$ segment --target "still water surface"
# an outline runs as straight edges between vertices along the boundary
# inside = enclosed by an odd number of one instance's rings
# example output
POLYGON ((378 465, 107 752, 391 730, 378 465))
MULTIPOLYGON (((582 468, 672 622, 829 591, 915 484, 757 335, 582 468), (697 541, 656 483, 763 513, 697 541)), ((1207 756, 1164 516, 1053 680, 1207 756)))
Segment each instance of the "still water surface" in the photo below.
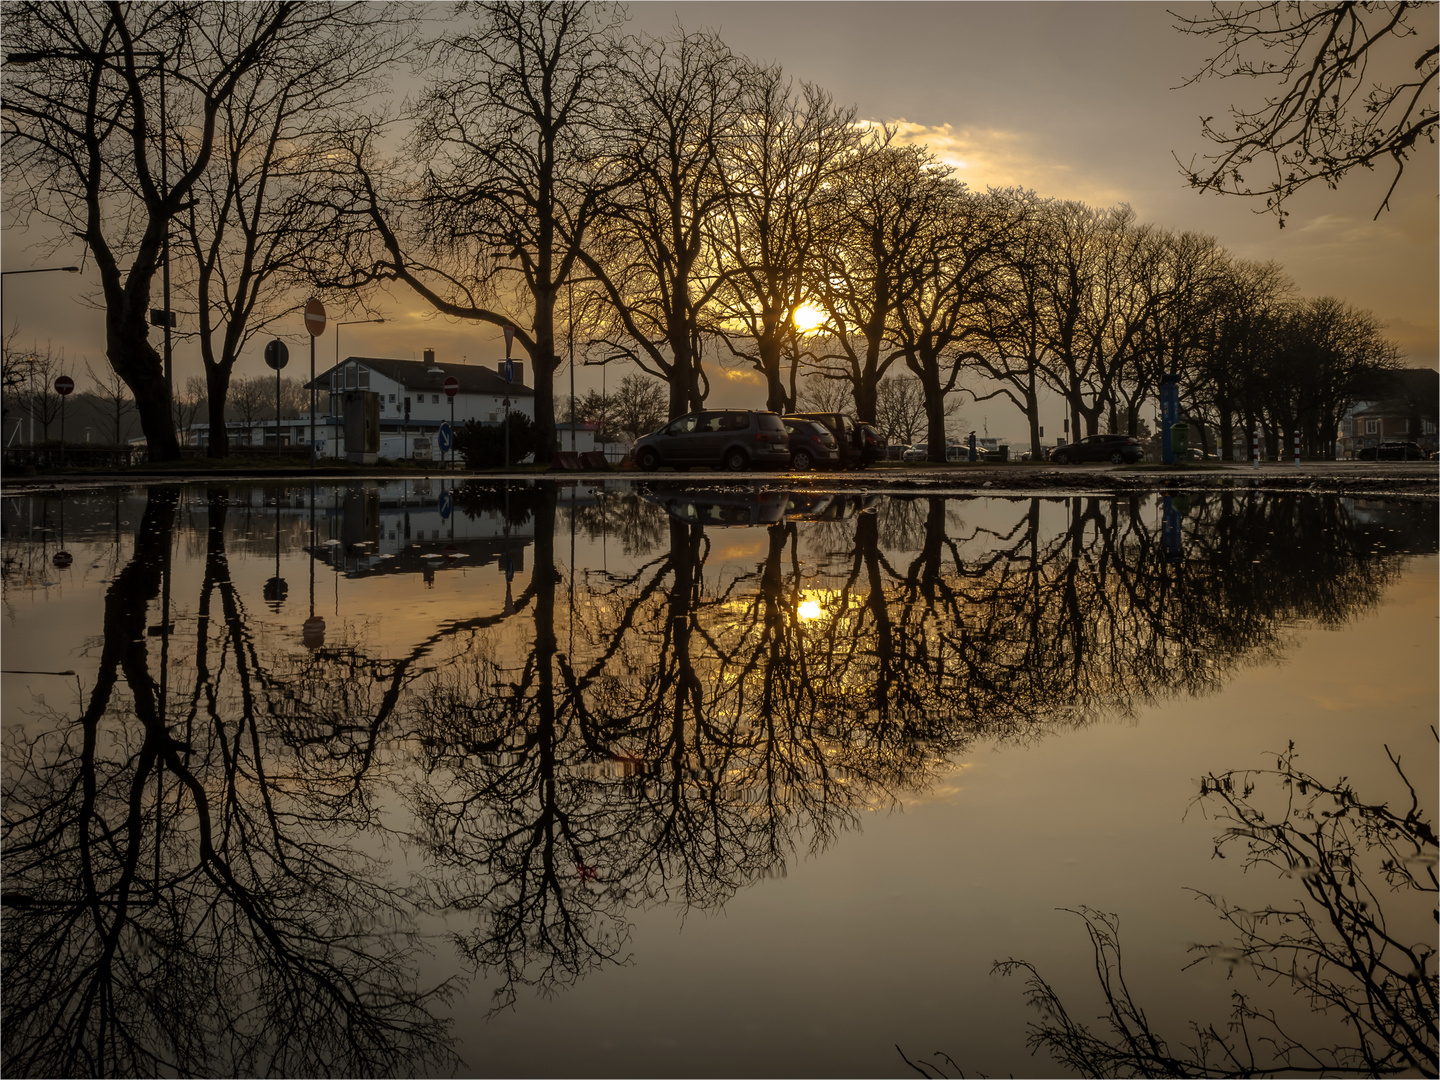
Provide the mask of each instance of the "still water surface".
MULTIPOLYGON (((1223 1029, 1236 991, 1281 1016, 1296 1047, 1358 1046, 1355 1035, 1234 948, 1237 916, 1294 904, 1314 875, 1249 865, 1224 813, 1298 798, 1272 770, 1293 740, 1296 768, 1329 783, 1345 775, 1362 802, 1410 804, 1395 755, 1433 822, 1435 778, 1437 505, 1321 496, 1067 497, 880 496, 762 488, 609 482, 447 488, 439 482, 148 487, 4 500, 4 1074, 910 1075, 900 1053, 970 1073, 1044 1076, 1068 1071, 1026 1045, 1025 974, 993 974, 994 960, 1030 961, 1078 1021, 1105 1033, 1091 942, 1080 908, 1118 915, 1128 990, 1177 1053, 1193 1021, 1223 1029), (1198 798, 1205 775, 1254 769, 1223 797, 1198 798)), ((1421 974, 1404 973, 1430 1028, 1407 1052, 1434 1062, 1434 847, 1420 845, 1344 865, 1371 874, 1390 935, 1421 974)))

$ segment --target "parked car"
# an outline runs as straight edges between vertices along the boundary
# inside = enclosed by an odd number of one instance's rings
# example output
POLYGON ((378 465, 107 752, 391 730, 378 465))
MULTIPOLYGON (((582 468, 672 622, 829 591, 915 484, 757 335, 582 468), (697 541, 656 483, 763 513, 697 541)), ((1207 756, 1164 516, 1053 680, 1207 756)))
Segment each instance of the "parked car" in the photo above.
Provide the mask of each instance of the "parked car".
POLYGON ((1144 451, 1137 437, 1121 434, 1104 434, 1087 436, 1072 444, 1055 448, 1050 455, 1051 462, 1065 464, 1086 461, 1109 461, 1115 464, 1134 464, 1142 459, 1144 451))
POLYGON ((637 440, 633 456, 638 468, 649 472, 668 464, 682 471, 694 465, 710 465, 733 471, 742 471, 752 466, 786 468, 790 463, 789 439, 780 416, 776 413, 747 410, 708 410, 688 414, 672 421, 663 428, 637 440))
POLYGON ((916 462, 923 461, 928 459, 928 443, 913 444, 902 453, 902 461, 909 462, 916 462))
POLYGON ((791 416, 781 418, 789 438, 790 464, 793 469, 807 471, 813 468, 838 468, 841 462, 841 457, 834 434, 826 427, 818 422, 791 416))
POLYGON ((1356 455, 1356 460, 1425 460, 1427 455, 1414 441, 1390 441, 1374 446, 1362 448, 1356 455))
POLYGON ((641 495, 663 507, 670 516, 687 524, 716 528, 767 526, 782 521, 787 505, 785 493, 750 489, 711 492, 658 483, 641 495))
POLYGON ((869 427, 842 413, 806 412, 790 414, 790 418, 814 421, 823 425, 835 436, 841 467, 845 469, 862 469, 883 455, 883 445, 877 432, 868 437, 863 429, 869 427))

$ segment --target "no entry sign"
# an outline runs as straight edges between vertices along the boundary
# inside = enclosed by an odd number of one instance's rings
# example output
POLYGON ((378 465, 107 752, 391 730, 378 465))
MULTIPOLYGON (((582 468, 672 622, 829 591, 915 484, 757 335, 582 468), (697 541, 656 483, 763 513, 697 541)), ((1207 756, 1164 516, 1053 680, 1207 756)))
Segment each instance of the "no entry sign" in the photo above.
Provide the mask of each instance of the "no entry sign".
POLYGON ((325 330, 327 318, 323 303, 318 298, 311 298, 307 303, 304 313, 304 320, 307 331, 314 337, 320 336, 325 330))
POLYGON ((62 375, 57 377, 54 383, 54 388, 57 393, 62 396, 66 396, 73 392, 75 383, 72 378, 66 375, 62 375))
POLYGON ((447 376, 443 383, 443 389, 447 396, 453 399, 459 393, 459 385, 458 378, 451 376, 447 376))
POLYGON ((52 558, 52 562, 55 567, 59 569, 64 569, 68 568, 72 565, 73 559, 72 554, 65 550, 60 550, 55 553, 52 558))

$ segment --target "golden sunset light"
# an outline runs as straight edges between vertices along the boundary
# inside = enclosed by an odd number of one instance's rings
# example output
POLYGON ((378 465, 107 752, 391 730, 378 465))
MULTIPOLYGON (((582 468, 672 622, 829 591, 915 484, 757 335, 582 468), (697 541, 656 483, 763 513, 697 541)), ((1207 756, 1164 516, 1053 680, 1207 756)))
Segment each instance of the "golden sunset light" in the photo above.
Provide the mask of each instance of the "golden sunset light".
POLYGON ((809 334, 820 328, 826 323, 828 316, 822 308, 812 302, 808 301, 796 307, 792 313, 792 322, 798 332, 802 334, 809 334))

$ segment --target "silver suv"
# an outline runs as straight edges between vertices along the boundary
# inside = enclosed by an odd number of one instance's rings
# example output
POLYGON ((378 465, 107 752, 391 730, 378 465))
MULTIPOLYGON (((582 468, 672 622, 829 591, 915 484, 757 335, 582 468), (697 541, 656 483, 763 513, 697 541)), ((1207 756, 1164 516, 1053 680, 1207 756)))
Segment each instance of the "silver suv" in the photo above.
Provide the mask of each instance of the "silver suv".
POLYGON ((685 415, 637 441, 633 456, 638 468, 650 472, 666 464, 682 471, 693 465, 709 465, 739 472, 753 466, 787 468, 790 463, 788 436, 778 413, 747 410, 709 410, 685 415))

